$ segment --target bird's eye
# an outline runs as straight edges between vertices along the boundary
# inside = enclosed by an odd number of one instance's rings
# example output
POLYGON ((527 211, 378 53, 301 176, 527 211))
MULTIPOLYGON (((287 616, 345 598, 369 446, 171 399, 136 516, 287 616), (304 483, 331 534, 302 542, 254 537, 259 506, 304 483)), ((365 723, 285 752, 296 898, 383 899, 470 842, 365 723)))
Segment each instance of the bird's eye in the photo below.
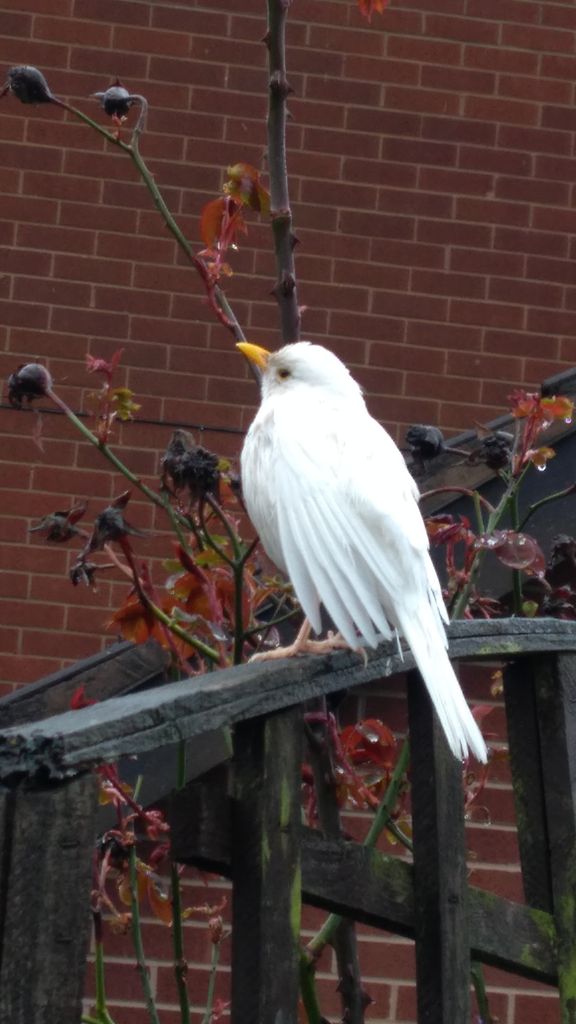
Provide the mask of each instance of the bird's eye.
POLYGON ((290 371, 286 368, 282 368, 277 371, 277 375, 279 379, 284 380, 290 377, 291 375, 290 371))

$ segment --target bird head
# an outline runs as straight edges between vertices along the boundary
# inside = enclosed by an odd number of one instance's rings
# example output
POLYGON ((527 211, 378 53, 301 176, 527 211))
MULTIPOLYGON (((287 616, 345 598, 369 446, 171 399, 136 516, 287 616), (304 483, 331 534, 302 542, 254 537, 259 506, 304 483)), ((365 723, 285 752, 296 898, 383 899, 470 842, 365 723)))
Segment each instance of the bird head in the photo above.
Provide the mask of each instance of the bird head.
POLYGON ((286 345, 276 352, 271 352, 260 346, 247 342, 237 343, 237 347, 262 373, 262 398, 292 392, 296 387, 321 388, 326 392, 349 397, 360 395, 360 389, 345 366, 334 353, 323 347, 306 341, 286 345))

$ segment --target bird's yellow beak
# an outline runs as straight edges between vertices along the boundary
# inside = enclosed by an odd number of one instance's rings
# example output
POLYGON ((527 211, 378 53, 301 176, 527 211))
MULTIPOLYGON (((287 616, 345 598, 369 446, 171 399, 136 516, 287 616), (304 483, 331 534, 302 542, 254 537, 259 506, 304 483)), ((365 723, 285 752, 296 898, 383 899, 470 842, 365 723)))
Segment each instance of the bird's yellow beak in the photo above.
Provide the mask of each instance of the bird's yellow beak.
POLYGON ((266 369, 271 353, 264 348, 255 344, 248 342, 240 342, 236 344, 237 349, 262 371, 266 369))

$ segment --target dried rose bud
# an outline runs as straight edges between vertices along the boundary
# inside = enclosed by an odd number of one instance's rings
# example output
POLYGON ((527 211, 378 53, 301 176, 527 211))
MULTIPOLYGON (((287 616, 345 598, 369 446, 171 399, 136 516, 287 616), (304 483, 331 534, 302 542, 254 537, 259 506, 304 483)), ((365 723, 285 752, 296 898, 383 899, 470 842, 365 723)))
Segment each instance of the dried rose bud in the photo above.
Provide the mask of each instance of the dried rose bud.
POLYGON ((428 425, 413 425, 408 430, 406 434, 406 441, 409 446, 412 456, 418 459, 431 459, 441 454, 445 447, 443 435, 437 427, 428 425))
POLYGON ((53 382, 50 374, 46 368, 40 364, 30 363, 21 366, 8 379, 8 399, 13 408, 22 408, 25 400, 31 403, 34 399, 46 395, 52 390, 53 382))
POLYGON ((120 81, 118 78, 115 83, 104 92, 97 92, 92 95, 99 99, 102 107, 108 116, 118 118, 125 117, 128 113, 136 98, 130 95, 127 89, 121 85, 120 81))
POLYGON ((511 435, 502 431, 497 431, 482 438, 480 447, 472 452, 469 461, 473 464, 479 463, 484 463, 491 469, 495 471, 509 467, 510 463, 513 443, 513 439, 511 435))
POLYGON ((75 587, 82 583, 91 588, 95 588, 96 584, 95 576, 97 571, 102 567, 94 563, 87 561, 81 556, 70 570, 69 575, 71 582, 75 587))
POLYGON ((217 456, 201 446, 196 445, 193 435, 183 430, 176 430, 173 434, 169 445, 162 459, 162 485, 167 488, 167 477, 171 481, 173 489, 177 491, 188 488, 193 503, 201 500, 208 493, 217 495, 219 486, 219 460, 217 456))
POLYGON ((124 518, 123 511, 129 501, 131 492, 126 490, 96 517, 92 533, 83 555, 103 548, 108 542, 123 542, 129 535, 140 536, 146 536, 145 532, 134 527, 124 518))
POLYGON ((54 102, 54 98, 42 73, 36 67, 25 65, 11 67, 8 72, 7 90, 14 94, 20 101, 26 104, 37 104, 54 102))
POLYGON ((30 528, 29 532, 42 532, 47 540, 56 543, 63 543, 69 540, 74 536, 84 532, 74 525, 85 514, 86 508, 84 504, 65 511, 57 511, 43 517, 37 525, 30 528))

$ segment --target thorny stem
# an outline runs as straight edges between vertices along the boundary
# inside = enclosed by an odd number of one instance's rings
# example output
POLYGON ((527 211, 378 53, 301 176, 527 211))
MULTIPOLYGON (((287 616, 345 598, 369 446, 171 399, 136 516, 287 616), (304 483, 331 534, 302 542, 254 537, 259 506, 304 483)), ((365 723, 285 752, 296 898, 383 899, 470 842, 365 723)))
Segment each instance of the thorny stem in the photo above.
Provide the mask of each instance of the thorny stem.
MULTIPOLYGON (((83 112, 67 103, 54 97, 52 101, 92 128, 109 142, 119 148, 130 156, 151 196, 156 207, 176 241, 202 279, 210 305, 218 319, 233 335, 237 341, 245 341, 245 335, 237 318, 225 294, 219 286, 211 282, 207 268, 201 259, 196 256, 190 244, 175 220, 139 151, 139 138, 147 108, 147 102, 144 97, 138 97, 141 104, 141 112, 132 134, 131 144, 127 144, 115 134, 110 132, 83 112)), ((259 372, 253 364, 247 360, 253 379, 258 383, 260 378, 259 372)))
MULTIPOLYGON (((471 566, 466 583, 454 599, 449 610, 451 619, 458 619, 464 614, 473 587, 481 565, 486 552, 486 548, 481 548, 476 553, 471 566)), ((490 535, 496 528, 508 508, 511 497, 519 487, 526 470, 518 477, 510 477, 507 482, 506 489, 497 506, 492 509, 486 524, 485 532, 490 535)))
POLYGON ((301 950, 299 960, 300 992, 307 1018, 308 1024, 322 1024, 322 1017, 319 1005, 315 983, 314 974, 314 960, 309 956, 305 950, 301 950))
MULTIPOLYGON (((334 780, 333 755, 336 751, 335 735, 329 724, 330 720, 326 710, 326 701, 322 700, 322 709, 316 718, 320 726, 319 730, 309 728, 309 741, 310 761, 313 773, 319 823, 324 834, 332 838, 341 838, 342 832, 340 812, 334 780)), ((342 1019, 352 1024, 363 1024, 366 996, 362 988, 355 923, 351 918, 342 917, 330 940, 335 954, 339 981, 338 989, 341 1001, 342 1019)), ((309 983, 314 983, 314 970, 311 964, 309 983)))
POLYGON ((172 938, 174 958, 174 972, 180 1008, 181 1024, 189 1024, 190 1018, 190 1004, 186 979, 187 971, 187 963, 185 959, 180 878, 176 861, 171 861, 170 871, 171 877, 172 911, 172 938))
POLYGON ((226 297, 218 285, 214 285, 210 280, 207 268, 201 259, 195 253, 170 211, 153 177, 140 153, 137 137, 133 137, 132 145, 126 148, 152 198, 157 209, 171 233, 187 257, 199 274, 205 286, 210 304, 213 310, 225 327, 231 331, 237 341, 245 341, 245 336, 236 317, 231 308, 226 297))
MULTIPOLYGON (((522 611, 522 588, 521 575, 519 569, 513 569, 512 573, 513 587, 513 610, 516 615, 520 615, 522 611)), ((518 490, 516 489, 510 494, 509 505, 512 529, 518 532, 519 526, 518 490)))
POLYGON ((482 1024, 493 1024, 493 1018, 490 1012, 482 964, 477 961, 471 961, 471 978, 474 989, 480 1017, 482 1024))
POLYGON ((420 502, 440 494, 451 493, 460 494, 475 500, 476 498, 491 514, 494 510, 494 506, 486 499, 476 491, 462 486, 444 486, 431 489, 420 494, 420 502))
POLYGON ((483 501, 482 497, 478 491, 474 491, 473 496, 473 502, 475 511, 477 528, 479 533, 484 533, 484 519, 482 513, 482 507, 483 501))
POLYGON ((152 1024, 160 1024, 150 981, 149 971, 146 962, 142 939, 142 931, 138 896, 136 848, 133 843, 129 852, 129 882, 131 897, 132 924, 131 926, 132 936, 136 957, 136 966, 141 979, 146 1007, 152 1024))
POLYGON ((573 483, 566 488, 548 495, 531 505, 528 509, 518 528, 520 531, 524 530, 526 524, 535 512, 542 507, 549 503, 574 494, 576 490, 576 483, 573 483))
POLYGON ((291 90, 286 75, 285 48, 285 35, 288 6, 287 0, 268 0, 268 30, 265 38, 268 47, 269 81, 269 100, 267 124, 268 138, 268 164, 270 180, 272 228, 274 237, 277 271, 277 281, 274 292, 280 308, 281 330, 283 343, 298 342, 300 333, 300 311, 298 305, 294 259, 294 248, 296 240, 292 232, 292 219, 289 196, 286 154, 286 127, 287 113, 286 100, 291 90))
MULTIPOLYGON (((385 794, 376 812, 374 819, 362 845, 369 848, 374 847, 382 831, 387 827, 398 798, 399 793, 404 781, 404 776, 408 767, 410 756, 409 739, 405 739, 385 794)), ((342 916, 337 914, 330 914, 322 927, 309 943, 306 948, 306 952, 311 958, 316 959, 331 940, 335 931, 342 920, 342 916)))
MULTIPOLYGON (((182 897, 178 867, 177 863, 172 860, 170 864, 172 904, 172 939, 174 958, 174 971, 180 1007, 181 1024, 189 1024, 190 1018, 190 1004, 187 985, 187 964, 184 951, 184 939, 182 909, 182 897)), ((181 739, 178 745, 176 789, 180 790, 184 788, 186 781, 186 741, 181 739)))
MULTIPOLYGON (((102 453, 107 460, 132 484, 136 487, 151 501, 160 508, 167 512, 166 502, 155 492, 150 488, 135 474, 129 468, 110 448, 95 435, 55 392, 50 389, 45 393, 67 417, 87 440, 102 453)), ((182 524, 187 525, 186 520, 181 516, 182 524)))
POLYGON ((220 959, 220 942, 213 942, 212 946, 210 970, 206 1000, 206 1009, 202 1020, 202 1024, 211 1024, 212 1013, 213 1009, 216 983, 217 977, 217 969, 220 959))
POLYGON ((94 1010, 96 1015, 96 1024, 114 1024, 113 1020, 109 1014, 107 1008, 107 1003, 105 991, 105 972, 104 949, 101 934, 98 934, 101 930, 96 921, 96 917, 101 918, 100 914, 96 911, 94 918, 96 938, 95 947, 95 985, 96 989, 94 1010))

